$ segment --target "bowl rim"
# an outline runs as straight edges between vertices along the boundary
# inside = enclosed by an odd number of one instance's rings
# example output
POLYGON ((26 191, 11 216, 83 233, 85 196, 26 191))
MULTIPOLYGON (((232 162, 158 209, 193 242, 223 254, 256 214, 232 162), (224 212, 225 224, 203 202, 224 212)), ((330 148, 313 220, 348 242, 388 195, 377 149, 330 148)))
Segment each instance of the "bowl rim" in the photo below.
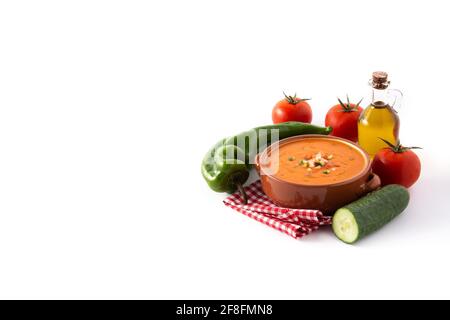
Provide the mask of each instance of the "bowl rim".
POLYGON ((267 153, 269 152, 273 145, 278 144, 279 148, 283 144, 288 143, 293 140, 302 140, 310 138, 321 138, 331 140, 337 140, 343 143, 349 144, 354 148, 358 150, 366 159, 367 166, 357 175, 346 180, 341 181, 333 183, 314 185, 310 184, 306 184, 296 183, 280 179, 272 175, 264 173, 264 169, 261 165, 259 171, 259 176, 264 175, 276 181, 296 186, 312 188, 319 188, 335 186, 347 185, 359 180, 368 174, 370 174, 372 161, 370 157, 366 151, 362 149, 359 145, 352 141, 347 139, 335 136, 324 135, 318 134, 307 134, 303 135, 298 135, 289 137, 275 142, 268 146, 261 152, 256 155, 256 158, 259 158, 258 162, 260 163, 260 160, 265 154, 268 158, 267 153))

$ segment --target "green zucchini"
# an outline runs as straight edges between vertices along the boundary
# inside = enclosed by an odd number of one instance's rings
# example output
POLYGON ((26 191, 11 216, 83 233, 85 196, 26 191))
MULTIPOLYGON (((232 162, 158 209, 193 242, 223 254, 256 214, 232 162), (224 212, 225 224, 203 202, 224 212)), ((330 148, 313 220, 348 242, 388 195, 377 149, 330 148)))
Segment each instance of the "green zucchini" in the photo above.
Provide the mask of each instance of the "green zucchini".
POLYGON ((409 202, 409 193, 407 189, 399 185, 388 185, 367 195, 360 199, 337 210, 333 217, 332 224, 333 231, 338 238, 344 242, 351 244, 354 243, 365 236, 379 229, 389 222, 405 210, 409 202))

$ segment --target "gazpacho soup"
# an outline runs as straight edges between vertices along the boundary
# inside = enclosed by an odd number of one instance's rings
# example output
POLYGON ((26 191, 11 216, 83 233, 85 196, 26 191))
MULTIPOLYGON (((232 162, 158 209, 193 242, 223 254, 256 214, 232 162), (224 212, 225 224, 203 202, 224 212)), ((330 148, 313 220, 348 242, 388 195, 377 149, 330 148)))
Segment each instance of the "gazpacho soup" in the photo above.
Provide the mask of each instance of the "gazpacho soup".
POLYGON ((351 144, 336 139, 324 138, 306 138, 284 143, 280 143, 279 148, 271 149, 267 162, 261 165, 265 170, 270 172, 277 178, 281 180, 299 184, 314 185, 321 185, 337 183, 354 177, 362 173, 367 166, 367 158, 355 147, 351 144))

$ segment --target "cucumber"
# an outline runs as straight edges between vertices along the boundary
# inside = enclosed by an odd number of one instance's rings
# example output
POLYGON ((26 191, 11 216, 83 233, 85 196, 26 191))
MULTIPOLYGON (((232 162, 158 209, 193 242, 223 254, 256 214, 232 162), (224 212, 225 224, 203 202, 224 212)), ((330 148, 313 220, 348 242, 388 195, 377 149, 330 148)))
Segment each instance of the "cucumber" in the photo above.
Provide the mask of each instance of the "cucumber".
POLYGON ((344 242, 350 244, 354 243, 365 236, 379 229, 389 222, 405 210, 409 202, 409 193, 407 189, 399 185, 388 185, 367 195, 360 199, 337 210, 332 219, 332 227, 333 231, 338 238, 344 242))

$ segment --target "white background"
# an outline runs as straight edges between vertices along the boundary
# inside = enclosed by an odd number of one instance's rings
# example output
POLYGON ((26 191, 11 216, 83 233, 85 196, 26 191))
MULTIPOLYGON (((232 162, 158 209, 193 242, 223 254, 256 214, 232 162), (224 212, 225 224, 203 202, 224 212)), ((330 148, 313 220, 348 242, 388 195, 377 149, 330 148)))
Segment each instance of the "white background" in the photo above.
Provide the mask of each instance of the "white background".
POLYGON ((2 1, 0 5, 0 298, 268 298, 450 298, 449 211, 448 91, 450 68, 448 1, 190 1, 2 1), (328 228, 297 241, 226 208, 221 202, 225 195, 210 191, 200 175, 200 162, 207 149, 220 138, 271 122, 271 109, 284 90, 311 99, 315 124, 322 124, 326 110, 347 93, 355 100, 367 93, 367 81, 374 70, 389 71, 393 87, 403 89, 405 98, 401 114, 401 139, 405 145, 419 145, 423 169, 420 181, 411 190, 411 203, 403 215, 377 233, 351 247, 338 241, 328 228))

